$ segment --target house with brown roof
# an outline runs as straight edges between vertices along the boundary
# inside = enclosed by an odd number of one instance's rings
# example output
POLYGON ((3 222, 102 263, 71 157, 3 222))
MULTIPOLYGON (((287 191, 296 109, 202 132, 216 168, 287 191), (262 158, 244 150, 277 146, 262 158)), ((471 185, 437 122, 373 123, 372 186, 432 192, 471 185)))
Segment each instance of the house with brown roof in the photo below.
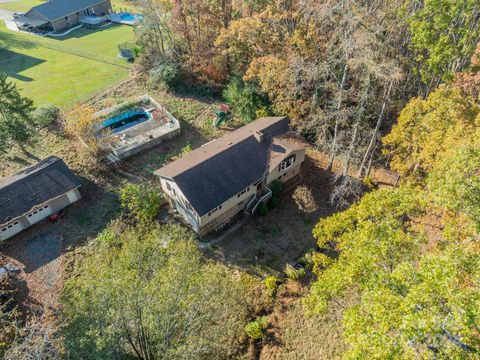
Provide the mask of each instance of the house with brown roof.
POLYGON ((286 182, 299 174, 302 163, 305 157, 305 147, 289 135, 289 119, 285 117, 265 117, 255 121, 208 143, 181 158, 166 165, 155 172, 160 178, 162 188, 171 205, 196 232, 203 235, 226 224, 238 213, 244 211, 254 213, 260 203, 268 201, 273 194, 268 186, 274 181, 286 182))
POLYGON ((21 17, 14 20, 19 27, 30 27, 38 30, 51 31, 59 31, 67 29, 80 24, 81 20, 86 17, 93 16, 97 17, 109 14, 112 10, 112 8, 110 0, 51 0, 33 7, 21 17))

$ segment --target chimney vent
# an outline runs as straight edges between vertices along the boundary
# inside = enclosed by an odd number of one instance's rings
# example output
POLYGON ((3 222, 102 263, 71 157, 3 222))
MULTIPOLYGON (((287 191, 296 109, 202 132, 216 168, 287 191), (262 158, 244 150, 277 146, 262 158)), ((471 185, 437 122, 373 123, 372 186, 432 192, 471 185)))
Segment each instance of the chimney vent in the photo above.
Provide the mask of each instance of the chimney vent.
POLYGON ((265 136, 264 135, 262 132, 258 131, 257 130, 254 134, 254 135, 258 142, 262 142, 263 141, 265 136))

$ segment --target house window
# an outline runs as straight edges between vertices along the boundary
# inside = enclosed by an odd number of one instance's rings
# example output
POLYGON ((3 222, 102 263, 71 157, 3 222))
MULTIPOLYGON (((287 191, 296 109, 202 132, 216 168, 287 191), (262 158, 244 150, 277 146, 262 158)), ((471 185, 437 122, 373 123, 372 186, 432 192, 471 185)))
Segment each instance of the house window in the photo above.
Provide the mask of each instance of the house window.
POLYGON ((219 206, 215 208, 208 213, 208 216, 210 216, 219 210, 222 209, 222 205, 219 205, 219 206))
POLYGON ((239 193, 237 194, 237 198, 249 191, 249 187, 247 187, 247 188, 243 190, 239 193))
POLYGON ((166 186, 168 191, 171 191, 172 189, 169 183, 167 181, 166 186))
POLYGON ((283 171, 287 169, 292 166, 295 160, 295 155, 294 155, 281 162, 279 166, 279 171, 283 171))

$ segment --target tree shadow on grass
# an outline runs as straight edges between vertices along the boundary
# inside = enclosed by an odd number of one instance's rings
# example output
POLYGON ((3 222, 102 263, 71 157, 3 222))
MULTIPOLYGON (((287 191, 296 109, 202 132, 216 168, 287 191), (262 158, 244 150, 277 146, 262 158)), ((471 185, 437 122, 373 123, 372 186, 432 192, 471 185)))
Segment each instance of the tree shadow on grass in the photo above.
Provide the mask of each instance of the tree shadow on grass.
POLYGON ((27 77, 20 74, 20 73, 33 67, 41 64, 47 61, 46 60, 37 58, 10 50, 6 49, 0 49, 0 72, 3 72, 7 74, 7 76, 26 82, 30 82, 34 80, 33 78, 27 77))
POLYGON ((28 39, 24 36, 20 35, 17 33, 4 31, 0 31, 0 47, 3 48, 29 49, 37 47, 37 45, 35 42, 28 39))

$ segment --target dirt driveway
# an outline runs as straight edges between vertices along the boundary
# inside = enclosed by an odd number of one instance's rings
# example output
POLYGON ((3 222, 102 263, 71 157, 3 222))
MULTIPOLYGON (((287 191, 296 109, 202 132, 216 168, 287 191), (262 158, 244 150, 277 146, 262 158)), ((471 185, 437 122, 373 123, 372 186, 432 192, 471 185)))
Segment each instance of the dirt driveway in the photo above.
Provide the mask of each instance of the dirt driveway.
POLYGON ((93 183, 80 190, 83 196, 81 200, 65 209, 67 218, 52 224, 47 218, 0 244, 0 264, 12 263, 20 268, 20 273, 14 277, 16 282, 16 292, 14 297, 21 310, 26 312, 25 316, 42 314, 49 318, 58 307, 58 300, 62 290, 65 277, 65 252, 85 242, 87 238, 95 237, 115 215, 118 207, 116 199, 112 194, 95 186, 93 183))

